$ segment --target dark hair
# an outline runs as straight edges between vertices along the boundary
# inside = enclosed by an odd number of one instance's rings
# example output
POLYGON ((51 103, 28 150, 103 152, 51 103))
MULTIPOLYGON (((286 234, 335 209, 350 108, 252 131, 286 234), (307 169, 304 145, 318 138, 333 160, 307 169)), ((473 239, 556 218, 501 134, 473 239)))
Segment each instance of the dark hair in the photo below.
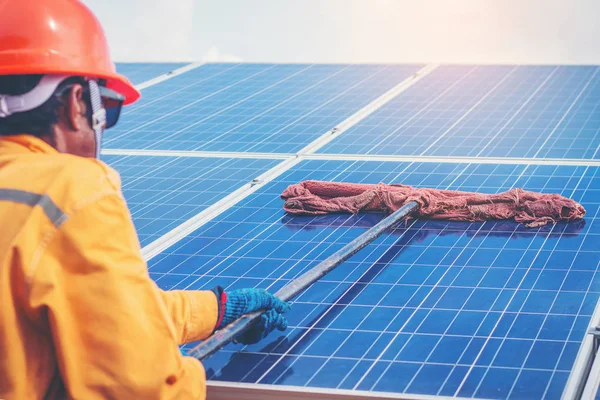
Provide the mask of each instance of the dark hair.
MULTIPOLYGON (((57 123, 59 119, 58 110, 62 103, 60 94, 65 87, 77 83, 83 84, 85 89, 86 87, 84 78, 78 77, 71 77, 61 83, 58 87, 53 95, 44 103, 40 106, 32 110, 11 115, 5 118, 0 118, 0 136, 7 136, 27 133, 28 134, 40 137, 49 135, 53 126, 57 123)), ((19 95, 24 94, 35 88, 44 75, 6 75, 0 77, 0 94, 9 95, 19 95)), ((86 90, 84 90, 84 97, 89 96, 86 90)))

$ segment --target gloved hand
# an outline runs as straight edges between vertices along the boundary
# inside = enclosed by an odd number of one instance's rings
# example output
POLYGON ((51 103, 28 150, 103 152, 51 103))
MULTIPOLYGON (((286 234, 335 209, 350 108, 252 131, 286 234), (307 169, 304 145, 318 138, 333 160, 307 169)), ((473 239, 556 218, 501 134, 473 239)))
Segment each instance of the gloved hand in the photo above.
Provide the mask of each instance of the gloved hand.
POLYGON ((221 288, 215 288, 215 292, 220 300, 220 311, 219 320, 216 330, 220 329, 242 316, 249 313, 260 310, 266 311, 254 325, 242 335, 235 340, 244 344, 254 344, 262 339, 275 329, 282 331, 286 329, 288 324, 287 319, 282 315, 290 309, 289 303, 283 301, 263 289, 247 289, 235 290, 228 293, 224 293, 221 288))

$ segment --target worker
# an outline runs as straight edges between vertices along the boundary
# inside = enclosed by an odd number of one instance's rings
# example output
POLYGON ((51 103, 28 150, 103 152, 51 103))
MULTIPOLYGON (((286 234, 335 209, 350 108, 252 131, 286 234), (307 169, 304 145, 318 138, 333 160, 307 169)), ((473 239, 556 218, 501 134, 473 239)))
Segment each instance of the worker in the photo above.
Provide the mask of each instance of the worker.
POLYGON ((198 360, 182 355, 179 345, 204 339, 246 313, 264 309, 261 320, 237 341, 254 344, 275 329, 284 330, 288 324, 284 315, 290 306, 266 291, 257 289, 189 291, 162 291, 150 278, 121 188, 119 174, 99 160, 103 132, 117 123, 122 106, 134 103, 141 95, 126 78, 116 73, 110 58, 104 33, 97 19, 79 0, 0 0, 0 225, 0 399, 203 399, 206 395, 205 371, 198 360))

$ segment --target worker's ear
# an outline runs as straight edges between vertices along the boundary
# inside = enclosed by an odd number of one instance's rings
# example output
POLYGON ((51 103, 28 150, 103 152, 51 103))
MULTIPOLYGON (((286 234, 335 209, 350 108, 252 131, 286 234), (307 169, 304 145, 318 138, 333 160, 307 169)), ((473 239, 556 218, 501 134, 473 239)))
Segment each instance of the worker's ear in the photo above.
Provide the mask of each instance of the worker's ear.
POLYGON ((75 84, 68 93, 65 104, 65 115, 69 128, 77 132, 86 128, 85 124, 88 124, 86 115, 86 106, 83 100, 83 87, 79 84, 75 84))

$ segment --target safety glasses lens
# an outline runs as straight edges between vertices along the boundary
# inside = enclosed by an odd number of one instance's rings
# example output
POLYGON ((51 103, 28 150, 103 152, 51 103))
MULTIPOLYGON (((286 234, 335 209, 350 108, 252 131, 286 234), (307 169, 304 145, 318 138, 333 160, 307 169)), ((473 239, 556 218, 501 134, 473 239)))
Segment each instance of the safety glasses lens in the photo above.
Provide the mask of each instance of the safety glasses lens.
POLYGON ((105 129, 108 129, 116 125, 119 119, 121 111, 125 98, 120 94, 112 90, 105 87, 100 87, 100 93, 102 101, 103 107, 106 111, 106 125, 105 129))

